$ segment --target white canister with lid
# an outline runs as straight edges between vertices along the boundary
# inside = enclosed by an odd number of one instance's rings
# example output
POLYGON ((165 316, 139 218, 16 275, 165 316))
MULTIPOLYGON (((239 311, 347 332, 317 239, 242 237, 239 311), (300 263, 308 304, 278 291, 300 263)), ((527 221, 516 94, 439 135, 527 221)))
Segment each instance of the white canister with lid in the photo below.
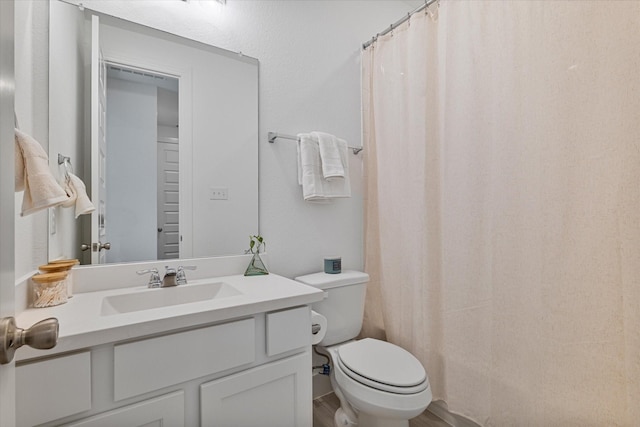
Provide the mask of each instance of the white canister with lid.
POLYGON ((37 274, 32 277, 32 306, 37 308, 54 306, 66 303, 68 299, 67 294, 67 277, 68 273, 65 271, 51 273, 37 274))

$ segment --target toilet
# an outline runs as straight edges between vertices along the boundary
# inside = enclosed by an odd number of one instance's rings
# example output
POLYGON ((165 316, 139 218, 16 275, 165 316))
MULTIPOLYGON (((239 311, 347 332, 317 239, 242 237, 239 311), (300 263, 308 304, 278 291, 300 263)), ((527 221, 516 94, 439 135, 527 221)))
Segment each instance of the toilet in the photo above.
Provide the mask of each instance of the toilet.
POLYGON ((318 273, 297 277, 296 281, 324 290, 327 296, 323 301, 313 304, 312 309, 327 318, 326 334, 317 345, 320 351, 330 356, 332 362, 330 376, 332 387, 341 404, 334 417, 337 427, 357 426, 362 427, 408 427, 410 419, 422 413, 433 399, 426 370, 411 353, 391 343, 369 338, 354 340, 362 328, 366 285, 370 277, 366 273, 354 271, 344 271, 339 274, 318 273))

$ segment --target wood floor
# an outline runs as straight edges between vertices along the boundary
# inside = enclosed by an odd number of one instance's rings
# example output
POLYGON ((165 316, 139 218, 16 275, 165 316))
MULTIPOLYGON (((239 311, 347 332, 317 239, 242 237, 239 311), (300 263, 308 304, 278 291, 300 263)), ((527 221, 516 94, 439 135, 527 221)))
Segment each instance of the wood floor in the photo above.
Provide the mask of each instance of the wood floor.
MULTIPOLYGON (((335 411, 339 408, 339 402, 334 393, 329 394, 314 400, 313 405, 313 427, 334 427, 334 421, 333 419, 335 411)), ((452 427, 448 423, 437 417, 427 410, 420 415, 410 421, 410 427, 452 427)))

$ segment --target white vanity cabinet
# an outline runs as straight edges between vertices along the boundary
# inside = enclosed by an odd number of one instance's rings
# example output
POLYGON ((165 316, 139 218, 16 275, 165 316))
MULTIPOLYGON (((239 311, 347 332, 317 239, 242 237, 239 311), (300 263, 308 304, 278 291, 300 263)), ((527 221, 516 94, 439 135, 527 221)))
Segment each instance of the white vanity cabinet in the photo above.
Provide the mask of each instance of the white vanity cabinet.
POLYGON ((20 362, 17 371, 18 426, 55 426, 62 425, 92 427, 131 426, 210 426, 303 427, 312 425, 311 357, 310 308, 306 305, 211 323, 199 324, 191 328, 148 336, 143 335, 127 341, 108 343, 66 354, 20 362))

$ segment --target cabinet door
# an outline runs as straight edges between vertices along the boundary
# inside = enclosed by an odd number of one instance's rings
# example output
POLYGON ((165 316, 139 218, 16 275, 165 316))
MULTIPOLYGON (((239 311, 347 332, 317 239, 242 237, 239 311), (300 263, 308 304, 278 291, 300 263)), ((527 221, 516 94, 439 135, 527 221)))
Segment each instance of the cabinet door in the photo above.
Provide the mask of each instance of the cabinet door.
POLYGON ((91 376, 91 359, 90 352, 86 351, 78 354, 51 358, 46 360, 23 364, 16 368, 17 423, 17 427, 28 427, 87 411, 91 409, 92 405, 91 376))
POLYGON ((184 427, 185 422, 184 401, 184 392, 178 391, 172 393, 97 415, 68 425, 70 427, 112 427, 116 426, 155 427, 169 426, 174 427, 184 427))
POLYGON ((311 354, 307 352, 285 359, 264 365, 227 377, 200 385, 201 417, 201 427, 216 427, 283 427, 312 426, 311 354))

